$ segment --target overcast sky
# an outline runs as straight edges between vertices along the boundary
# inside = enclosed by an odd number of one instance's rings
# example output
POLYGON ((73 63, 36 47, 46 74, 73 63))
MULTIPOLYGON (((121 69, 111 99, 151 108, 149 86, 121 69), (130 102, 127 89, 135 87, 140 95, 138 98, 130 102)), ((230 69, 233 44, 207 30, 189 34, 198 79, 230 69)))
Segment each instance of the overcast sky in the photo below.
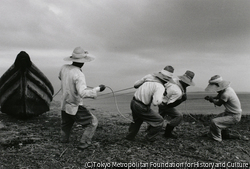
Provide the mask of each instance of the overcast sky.
POLYGON ((189 91, 204 90, 211 76, 218 74, 224 79, 232 82, 231 86, 238 92, 250 92, 250 73, 249 69, 250 61, 250 0, 244 0, 1 0, 0 11, 0 76, 13 64, 17 54, 21 51, 26 51, 30 56, 32 61, 51 81, 56 91, 60 89, 60 82, 58 78, 58 73, 62 65, 71 62, 64 62, 63 58, 71 55, 74 48, 80 46, 96 57, 94 61, 85 64, 83 68, 88 86, 96 86, 100 84, 105 84, 116 90, 132 87, 135 81, 150 73, 158 72, 167 65, 171 65, 175 68, 174 77, 184 74, 187 69, 195 73, 194 81, 197 86, 188 88, 189 91))

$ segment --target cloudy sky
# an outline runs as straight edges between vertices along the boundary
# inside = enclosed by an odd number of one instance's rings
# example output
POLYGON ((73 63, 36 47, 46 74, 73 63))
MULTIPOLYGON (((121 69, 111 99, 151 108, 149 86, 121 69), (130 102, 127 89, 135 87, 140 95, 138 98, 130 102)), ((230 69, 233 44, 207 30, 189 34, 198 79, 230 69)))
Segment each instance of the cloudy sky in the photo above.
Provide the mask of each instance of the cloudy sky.
POLYGON ((96 86, 100 84, 105 84, 116 90, 132 87, 135 81, 147 74, 160 71, 167 65, 172 65, 175 69, 174 76, 182 75, 187 69, 195 72, 194 81, 197 87, 190 87, 188 91, 204 90, 210 77, 217 74, 221 75, 224 79, 232 82, 231 86, 238 92, 250 92, 250 73, 249 69, 250 61, 250 0, 244 0, 21 0, 2 0, 0 7, 0 76, 13 64, 17 54, 21 51, 26 51, 35 65, 47 76, 54 86, 55 91, 60 90, 60 82, 57 77, 61 66, 66 63, 63 58, 71 55, 74 48, 80 46, 96 57, 95 61, 85 64, 83 68, 89 86, 96 86))

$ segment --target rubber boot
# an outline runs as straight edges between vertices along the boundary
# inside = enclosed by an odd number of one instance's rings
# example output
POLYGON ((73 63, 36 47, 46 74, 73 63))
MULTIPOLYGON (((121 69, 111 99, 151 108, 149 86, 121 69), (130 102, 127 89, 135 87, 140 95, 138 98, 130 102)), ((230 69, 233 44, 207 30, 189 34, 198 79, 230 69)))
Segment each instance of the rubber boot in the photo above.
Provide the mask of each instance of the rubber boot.
POLYGON ((162 126, 155 127, 151 126, 150 126, 146 136, 146 140, 150 142, 152 142, 156 141, 156 137, 158 136, 160 131, 161 131, 162 127, 162 126))
POLYGON ((240 139, 240 137, 241 136, 237 135, 230 133, 230 130, 223 130, 221 131, 222 139, 240 139))
POLYGON ((177 136, 172 133, 172 132, 174 128, 173 126, 167 125, 165 129, 165 132, 163 136, 166 138, 172 138, 177 139, 177 136))
POLYGON ((61 131, 61 143, 69 143, 69 140, 70 132, 66 132, 62 130, 61 131))
POLYGON ((139 121, 141 122, 131 123, 129 127, 129 132, 125 138, 125 139, 130 141, 134 141, 135 137, 137 134, 141 126, 142 122, 143 121, 139 121))

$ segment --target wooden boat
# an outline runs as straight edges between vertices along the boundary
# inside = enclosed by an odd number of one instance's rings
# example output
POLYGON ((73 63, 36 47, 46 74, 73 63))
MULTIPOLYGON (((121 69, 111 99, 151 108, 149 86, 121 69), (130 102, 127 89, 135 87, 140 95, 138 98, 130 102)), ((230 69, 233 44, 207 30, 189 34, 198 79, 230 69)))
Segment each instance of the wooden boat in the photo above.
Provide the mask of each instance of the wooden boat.
POLYGON ((37 116, 48 111, 49 111, 51 101, 52 101, 54 90, 52 85, 45 75, 31 62, 29 55, 25 51, 21 51, 17 56, 13 65, 1 76, 0 81, 0 98, 1 112, 13 116, 17 118, 24 119, 32 117, 37 116))

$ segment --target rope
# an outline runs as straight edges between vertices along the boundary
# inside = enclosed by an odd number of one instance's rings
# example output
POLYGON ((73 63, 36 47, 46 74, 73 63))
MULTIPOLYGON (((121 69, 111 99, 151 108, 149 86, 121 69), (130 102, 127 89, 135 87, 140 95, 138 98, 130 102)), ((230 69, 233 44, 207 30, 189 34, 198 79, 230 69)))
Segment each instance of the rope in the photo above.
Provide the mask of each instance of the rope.
MULTIPOLYGON (((113 95, 116 106, 117 109, 119 114, 125 119, 133 123, 134 123, 132 120, 124 116, 119 109, 117 101, 115 94, 117 92, 128 90, 134 88, 132 87, 120 90, 114 92, 111 87, 107 86, 105 87, 108 88, 112 91, 111 92, 113 95)), ((53 98, 61 91, 61 87, 57 93, 53 95, 53 98)), ((94 87, 87 86, 87 87, 92 88, 94 87)), ((105 95, 107 94, 102 94, 105 95)))
MULTIPOLYGON (((119 94, 117 94, 116 97, 125 95, 134 93, 134 91, 130 92, 128 92, 117 95, 119 94)), ((98 98, 99 100, 104 99, 110 98, 114 96, 112 94, 111 96, 101 97, 101 99, 99 95, 98 98)))
POLYGON ((61 88, 60 88, 57 93, 55 93, 52 97, 54 98, 57 94, 58 96, 58 94, 61 90, 61 88))
POLYGON ((185 110, 186 114, 187 114, 193 119, 197 122, 198 120, 195 118, 189 113, 187 111, 186 102, 188 101, 185 101, 185 110))
POLYGON ((126 117, 120 112, 117 101, 115 94, 115 93, 112 89, 111 87, 107 86, 106 87, 110 89, 113 95, 116 106, 117 109, 119 114, 125 119, 133 123, 134 123, 132 120, 126 117))
MULTIPOLYGON (((128 88, 127 88, 115 91, 113 92, 115 93, 128 90, 133 89, 134 89, 134 87, 130 87, 128 88)), ((61 90, 61 88, 57 91, 59 92, 57 92, 52 96, 53 98, 58 95, 61 90)), ((102 94, 97 97, 99 97, 111 94, 113 93, 112 92, 108 93, 102 94)), ((134 92, 129 92, 127 93, 123 93, 126 94, 132 93, 134 92)), ((100 99, 109 98, 109 96, 107 97, 102 98, 100 99)), ((94 87, 88 86, 86 87, 92 88, 94 87)), ((119 94, 122 95, 124 94, 119 94)))
MULTIPOLYGON (((186 114, 187 114, 193 119, 197 122, 200 121, 195 118, 189 113, 188 114, 186 103, 187 101, 186 99, 185 104, 185 110, 186 114)), ((187 99, 190 100, 196 100, 205 99, 203 98, 190 98, 192 99, 187 99)), ((216 109, 216 104, 215 107, 216 109)))
POLYGON ((133 89, 134 89, 134 87, 130 87, 128 88, 127 88, 119 90, 112 92, 99 95, 99 97, 102 96, 110 94, 119 92, 128 90, 133 89))
POLYGON ((188 98, 188 100, 201 100, 202 99, 203 100, 205 98, 188 98))
MULTIPOLYGON (((121 112, 118 106, 117 99, 115 93, 128 90, 132 89, 135 87, 131 87, 115 91, 113 91, 113 89, 111 87, 107 86, 105 86, 111 90, 111 92, 110 93, 106 93, 101 95, 99 95, 99 97, 102 96, 109 95, 107 94, 112 94, 112 96, 109 96, 101 98, 100 99, 108 98, 113 97, 114 99, 114 103, 115 101, 116 108, 119 114, 125 119, 133 123, 135 123, 132 120, 124 116, 121 112)), ((187 111, 186 100, 185 102, 185 110, 186 114, 187 114, 193 119, 196 121, 199 121, 195 118, 189 113, 187 111)), ((58 95, 61 90, 61 88, 60 88, 57 93, 56 93, 53 95, 53 99, 56 95, 58 95)), ((187 100, 195 100, 204 99, 202 98, 192 98, 190 99, 187 100)), ((86 87, 92 88, 94 87, 88 86, 86 87)), ((126 94, 131 93, 133 92, 127 92, 129 93, 124 93, 126 94)), ((125 94, 121 94, 118 96, 123 95, 125 94)))

